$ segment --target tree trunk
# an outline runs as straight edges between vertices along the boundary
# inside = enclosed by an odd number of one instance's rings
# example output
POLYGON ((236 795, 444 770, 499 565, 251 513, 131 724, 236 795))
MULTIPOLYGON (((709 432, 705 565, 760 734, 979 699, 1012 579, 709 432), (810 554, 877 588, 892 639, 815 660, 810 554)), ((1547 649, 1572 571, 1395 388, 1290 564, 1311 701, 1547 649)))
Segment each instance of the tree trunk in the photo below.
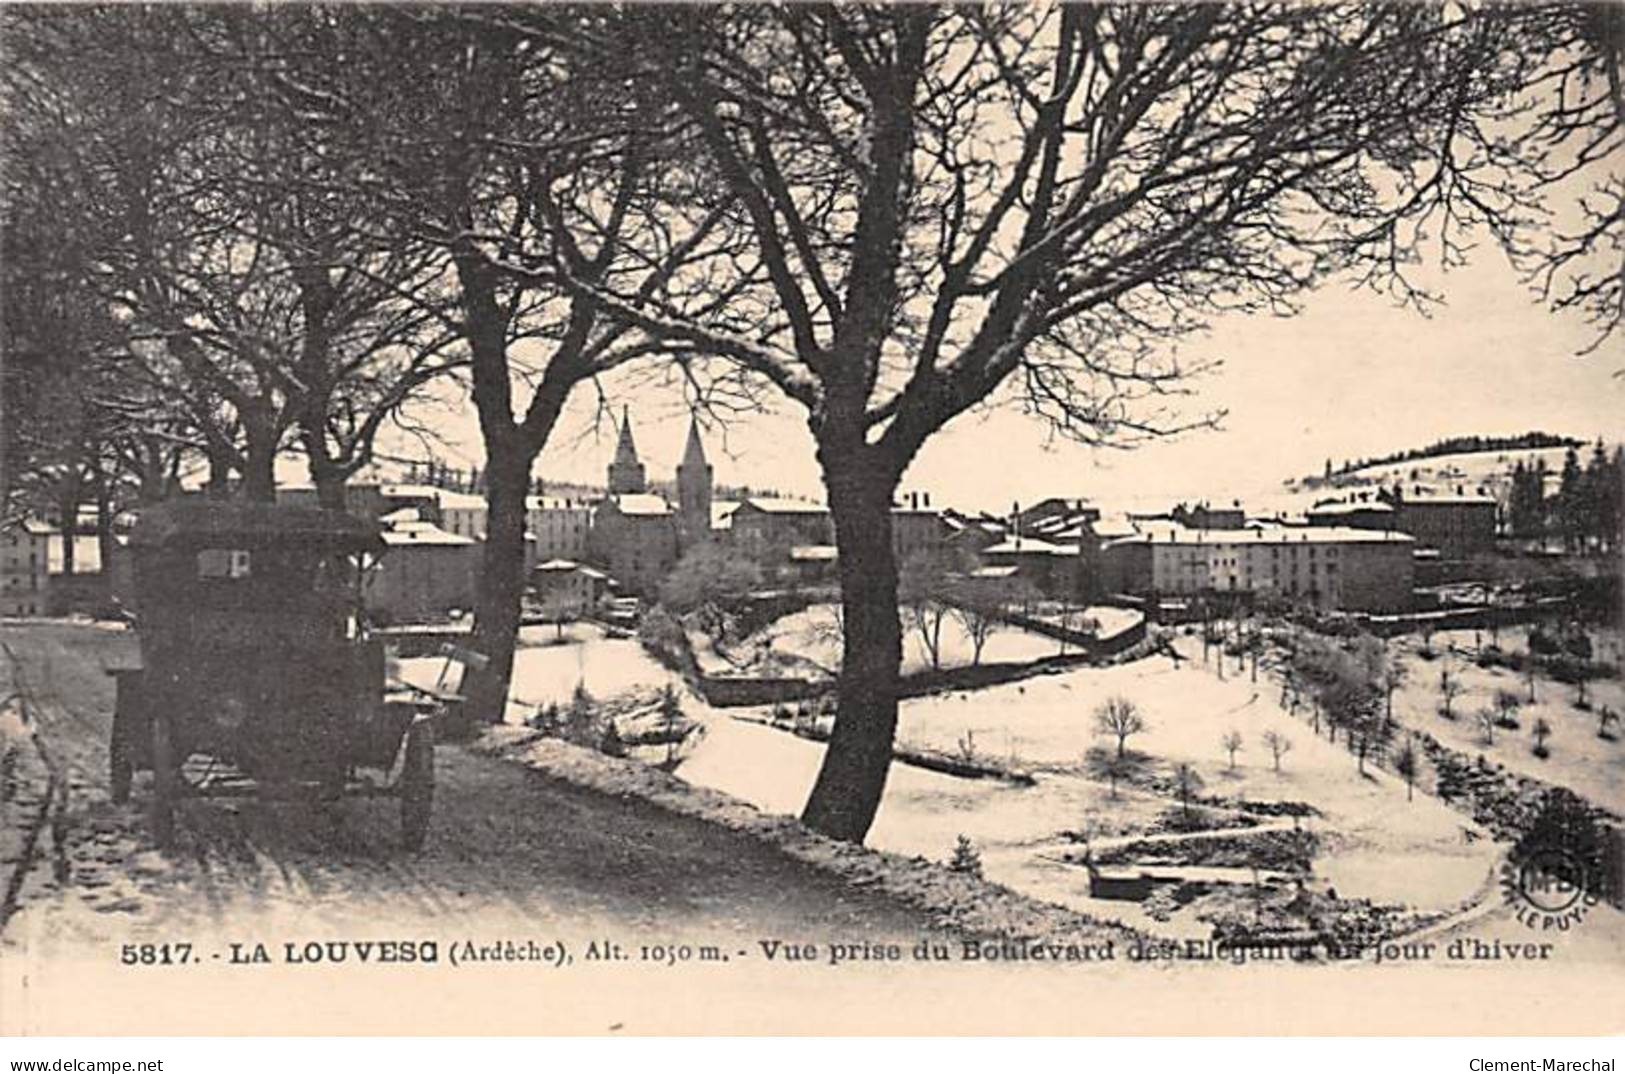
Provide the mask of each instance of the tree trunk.
POLYGON ((216 446, 211 446, 208 450, 209 475, 205 488, 205 493, 208 497, 218 499, 230 496, 231 476, 234 469, 234 461, 226 451, 216 446))
POLYGON ((113 492, 104 476, 97 484, 97 529, 98 555, 103 586, 106 586, 115 552, 115 546, 113 526, 114 518, 113 492))
POLYGON ((348 475, 345 469, 326 457, 325 446, 306 435, 305 440, 309 474, 316 491, 319 506, 332 510, 343 511, 347 509, 346 487, 348 475))
POLYGON ((524 539, 525 503, 531 457, 517 449, 493 452, 487 466, 488 528, 476 600, 474 648, 489 661, 483 669, 473 674, 468 694, 468 715, 476 721, 499 723, 503 717, 510 688, 524 583, 525 549, 524 539))
POLYGON ((66 484, 57 504, 58 519, 62 542, 62 575, 71 576, 76 573, 76 558, 75 541, 78 519, 78 510, 82 495, 82 485, 75 465, 73 469, 74 475, 66 478, 66 484))
POLYGON ((842 595, 844 637, 836 719, 821 769, 801 818, 809 827, 834 838, 861 843, 874 820, 888 776, 898 712, 898 685, 902 653, 902 636, 897 604, 898 573, 892 541, 891 503, 898 476, 890 469, 823 457, 837 546, 842 595))
POLYGON ((244 450, 243 497, 251 502, 270 503, 275 502, 275 480, 274 471, 278 434, 274 428, 257 428, 251 423, 247 429, 247 437, 244 450))

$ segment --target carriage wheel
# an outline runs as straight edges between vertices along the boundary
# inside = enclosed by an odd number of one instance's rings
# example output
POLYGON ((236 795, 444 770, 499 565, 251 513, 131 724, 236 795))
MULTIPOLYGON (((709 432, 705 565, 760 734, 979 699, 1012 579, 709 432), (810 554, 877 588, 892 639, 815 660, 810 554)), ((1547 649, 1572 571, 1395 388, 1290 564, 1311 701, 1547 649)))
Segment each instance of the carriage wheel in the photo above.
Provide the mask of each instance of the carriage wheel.
POLYGON ((408 729, 405 744, 405 760, 400 779, 399 795, 400 799, 402 836, 405 848, 414 851, 421 849, 426 839, 432 807, 434 783, 434 733, 432 725, 425 721, 418 721, 408 729))
POLYGON ((154 775, 154 793, 151 808, 151 828, 155 839, 161 847, 169 847, 173 841, 176 801, 179 791, 179 763, 176 757, 170 721, 166 715, 154 714, 150 720, 152 736, 152 763, 154 775))

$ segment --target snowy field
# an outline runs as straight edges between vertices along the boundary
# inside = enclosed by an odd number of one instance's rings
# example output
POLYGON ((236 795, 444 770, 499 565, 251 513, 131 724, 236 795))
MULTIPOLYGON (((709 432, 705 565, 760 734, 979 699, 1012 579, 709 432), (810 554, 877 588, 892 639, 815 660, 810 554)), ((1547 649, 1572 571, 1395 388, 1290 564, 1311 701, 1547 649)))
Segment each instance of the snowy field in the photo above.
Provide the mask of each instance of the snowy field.
MULTIPOLYGON (((1090 747, 1115 748, 1115 741, 1095 734, 1093 710, 1109 696, 1124 696, 1139 706, 1148 730, 1129 739, 1129 750, 1144 755, 1151 769, 1167 776, 1179 762, 1192 765, 1205 782, 1204 794, 1249 800, 1307 802, 1325 815, 1311 824, 1338 833, 1332 847, 1317 860, 1315 870, 1343 894, 1443 907, 1467 895, 1485 875, 1495 854, 1486 840, 1467 841, 1466 831, 1477 831, 1467 818, 1423 793, 1408 801, 1403 783, 1369 764, 1363 776, 1346 748, 1315 735, 1303 714, 1293 716, 1279 705, 1279 688, 1262 676, 1256 685, 1230 661, 1223 681, 1201 661, 1199 642, 1182 638, 1178 646, 1188 658, 1177 668, 1162 656, 1104 669, 1081 669, 971 693, 956 693, 909 701, 902 706, 898 737, 907 742, 954 751, 968 733, 977 749, 1030 766, 1080 767, 1090 747), (1279 774, 1261 737, 1272 730, 1292 741, 1279 774), (1232 772, 1221 739, 1231 730, 1244 740, 1232 772)), ((1116 830, 1125 806, 1107 799, 1098 809, 1033 818, 1032 828, 1116 830)))
MULTIPOLYGON (((681 678, 655 662, 635 639, 610 638, 594 623, 576 623, 565 626, 564 641, 559 644, 554 626, 522 628, 506 718, 508 723, 522 724, 540 707, 551 703, 568 704, 578 683, 596 698, 609 698, 643 687, 671 684, 682 687, 681 678)), ((416 686, 434 686, 446 661, 439 657, 425 657, 399 661, 398 677, 416 686)))
MULTIPOLYGON (((773 648, 803 657, 831 671, 839 668, 842 646, 836 606, 819 604, 778 620, 759 634, 771 636, 773 648)), ((981 655, 982 663, 1024 663, 1059 654, 1062 650, 1060 642, 1045 636, 1001 625, 987 639, 981 655)), ((940 639, 941 666, 945 668, 967 666, 973 663, 974 646, 959 619, 950 613, 943 621, 940 639)), ((931 669, 929 651, 905 612, 903 613, 904 674, 931 669)))
MULTIPOLYGON (((1614 725, 1615 741, 1598 738, 1598 712, 1605 705, 1625 719, 1625 684, 1619 677, 1588 682, 1589 712, 1575 708, 1576 687, 1537 675, 1534 702, 1529 702, 1528 680, 1521 674, 1502 667, 1482 668, 1474 664, 1475 632, 1468 630, 1436 633, 1432 641, 1440 656, 1428 662, 1415 655, 1420 641, 1412 636, 1396 642, 1407 654, 1408 680, 1395 697, 1395 717, 1407 726, 1430 733, 1445 745, 1473 756, 1479 754, 1517 773, 1565 786, 1616 813, 1625 815, 1625 725, 1614 725), (1492 705, 1497 691, 1504 689, 1515 693, 1523 703, 1516 716, 1522 727, 1516 730, 1496 729, 1493 743, 1486 743, 1475 713, 1492 705), (1452 701, 1453 720, 1441 716, 1440 674, 1445 668, 1458 677, 1465 691, 1452 701), (1550 756, 1544 759, 1534 756, 1532 730, 1538 718, 1545 718, 1554 730, 1547 742, 1550 756)), ((1618 666, 1620 639, 1617 633, 1595 637, 1595 655, 1618 666)), ((1502 629, 1498 642, 1505 652, 1527 652, 1527 629, 1502 629)), ((1481 631, 1476 640, 1488 645, 1489 632, 1481 631)))
MULTIPOLYGON (((1409 801, 1402 781, 1370 764, 1363 775, 1345 746, 1315 735, 1305 713, 1291 714, 1279 704, 1280 686, 1263 674, 1257 683, 1230 658, 1222 681, 1194 638, 1180 638, 1181 664, 1160 656, 1108 668, 1079 668, 973 692, 953 692, 902 703, 898 736, 903 743, 1009 763, 1036 773, 1035 787, 957 778, 896 763, 868 843, 876 848, 945 861, 961 833, 976 842, 989 879, 1083 912, 1172 935, 1200 934, 1205 927, 1186 914, 1153 922, 1136 903, 1090 899, 1085 871, 1060 860, 1074 845, 1065 833, 1087 832, 1098 848, 1145 831, 1177 804, 1167 795, 1123 785, 1117 795, 1084 768, 1089 750, 1116 746, 1094 728, 1094 710, 1105 698, 1120 695, 1136 702, 1148 725, 1127 744, 1147 774, 1166 778, 1180 762, 1192 765, 1203 779, 1202 794, 1234 799, 1305 802, 1320 813, 1302 823, 1322 839, 1313 874, 1343 896, 1447 911, 1478 892, 1501 852, 1469 819, 1426 793, 1426 779, 1409 801), (1271 730, 1292 742, 1278 774, 1262 737, 1271 730), (1233 771, 1220 740, 1232 730, 1243 738, 1233 771)), ((691 783, 724 791, 769 812, 796 815, 804 804, 823 758, 823 746, 713 710, 679 684, 687 713, 708 723, 708 735, 676 773, 691 783)), ((678 681, 631 640, 607 638, 591 625, 576 625, 555 645, 552 627, 527 631, 517 657, 510 721, 519 722, 540 704, 567 701, 579 681, 598 698, 678 681)), ((1617 803, 1620 748, 1566 757, 1562 745, 1578 738, 1581 713, 1562 714, 1573 688, 1540 682, 1536 688, 1563 720, 1547 763, 1528 755, 1527 731, 1499 737, 1491 758, 1617 803)), ((1446 742, 1476 752, 1468 723, 1429 716, 1437 692, 1422 672, 1396 696, 1396 715, 1405 725, 1424 726, 1446 742)), ((1482 701, 1508 674, 1472 668, 1466 674, 1470 692, 1457 707, 1482 701)), ((403 661, 411 681, 432 683, 440 660, 403 661)), ((1055 642, 1010 632, 1012 647, 1041 641, 1039 656, 1054 651, 1055 642)), ((1617 682, 1593 686, 1601 699, 1618 690, 1617 682)))

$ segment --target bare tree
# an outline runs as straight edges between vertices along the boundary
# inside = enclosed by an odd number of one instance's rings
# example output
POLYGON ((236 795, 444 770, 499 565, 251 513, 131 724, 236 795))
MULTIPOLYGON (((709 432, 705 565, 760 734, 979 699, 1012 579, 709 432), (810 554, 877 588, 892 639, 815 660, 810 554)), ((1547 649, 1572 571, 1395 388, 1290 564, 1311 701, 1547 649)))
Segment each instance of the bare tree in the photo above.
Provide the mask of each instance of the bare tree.
POLYGON ((1233 773, 1236 766, 1236 753, 1244 748, 1244 739, 1239 730, 1232 729, 1221 738, 1221 745, 1228 755, 1228 770, 1233 773))
POLYGON ((1180 800, 1183 814, 1188 823, 1192 817, 1190 805, 1193 797, 1203 787, 1203 781, 1194 767, 1187 763, 1181 763, 1176 766, 1175 773, 1176 792, 1180 800))
POLYGON ((1412 801, 1415 781, 1419 773, 1419 761, 1418 754, 1413 743, 1408 739, 1394 758, 1395 770, 1405 780, 1407 788, 1407 801, 1412 801))
POLYGON ((898 592, 899 605, 926 652, 933 669, 942 667, 942 630, 951 613, 948 592, 948 564, 944 556, 922 548, 902 563, 898 592))
POLYGON ((1264 732, 1261 739, 1266 748, 1271 752, 1274 770, 1278 774, 1281 769, 1281 759, 1284 754, 1290 751, 1292 744, 1290 738, 1272 729, 1264 732))
POLYGON ((961 595, 951 607, 950 613, 964 631, 972 646, 972 666, 979 666, 986 643, 999 625, 998 612, 983 601, 973 596, 961 595))
POLYGON ((1477 711, 1475 717, 1486 745, 1494 745, 1494 731, 1499 719, 1496 709, 1486 707, 1477 711))
POLYGON ((806 408, 834 516, 849 634, 835 731, 804 816, 818 830, 861 840, 877 809, 889 762, 901 648, 889 508, 901 474, 927 440, 953 418, 988 399, 1013 401, 1087 443, 1124 443, 1201 423, 1166 406, 1194 367, 1174 362, 1167 342, 1230 310, 1290 312, 1295 296, 1341 268, 1410 302, 1429 299, 1403 273, 1424 233, 1459 256, 1459 226, 1485 213, 1479 157, 1452 152, 1528 73, 1511 19, 1431 7, 1250 7, 1212 5, 1035 8, 817 7, 759 9, 737 22, 700 9, 645 9, 639 15, 650 68, 693 126, 749 225, 762 294, 747 332, 727 310, 690 317, 625 292, 582 284, 607 309, 651 334, 734 361, 806 408))
POLYGON ((1504 689, 1498 689, 1494 696, 1494 704, 1497 715, 1497 725, 1515 730, 1518 726, 1516 715, 1523 703, 1521 698, 1512 691, 1504 689))
MULTIPOLYGON (((281 73, 280 89, 307 122, 330 126, 334 143, 353 146, 351 168, 387 234, 443 250, 448 268, 438 280, 467 361, 483 445, 488 528, 477 599, 475 645, 490 661, 468 690, 474 716, 496 719, 509 686, 524 577, 524 504, 534 465, 575 388, 652 352, 592 294, 607 289, 684 312, 728 306, 738 286, 684 270, 693 262, 733 256, 724 219, 729 193, 707 179, 662 89, 629 76, 630 50, 619 44, 590 55, 560 47, 562 27, 584 40, 619 41, 620 16, 611 8, 533 10, 521 28, 488 9, 352 9, 339 21, 345 62, 332 63, 331 48, 311 64, 281 73), (401 65, 403 46, 424 62, 401 65)), ((688 362, 698 349, 662 344, 662 356, 688 362)))
POLYGON ((1553 727, 1545 717, 1538 717, 1533 724, 1532 731, 1535 742, 1533 749, 1535 756, 1543 758, 1549 756, 1549 748, 1546 744, 1553 734, 1553 727))
POLYGON ((1439 712, 1445 719, 1454 719, 1452 706, 1455 699, 1463 693, 1465 688, 1461 682, 1459 674, 1454 673, 1446 668, 1441 670, 1439 688, 1442 704, 1439 712))
POLYGON ((1102 702, 1094 712, 1096 732, 1116 738, 1116 757, 1120 760, 1125 757, 1127 740, 1130 736, 1141 733, 1147 729, 1147 725, 1135 702, 1121 696, 1113 696, 1102 702))

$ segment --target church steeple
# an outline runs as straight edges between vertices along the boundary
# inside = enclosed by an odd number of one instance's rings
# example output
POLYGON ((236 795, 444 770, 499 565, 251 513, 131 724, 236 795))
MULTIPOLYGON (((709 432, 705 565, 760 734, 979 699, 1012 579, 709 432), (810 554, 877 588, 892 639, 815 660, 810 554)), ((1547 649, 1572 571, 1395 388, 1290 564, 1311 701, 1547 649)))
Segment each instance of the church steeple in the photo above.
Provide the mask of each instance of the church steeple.
POLYGON ((638 457, 632 434, 628 408, 623 407, 623 414, 615 456, 608 469, 608 490, 611 495, 641 493, 646 490, 646 478, 645 469, 638 457))
POLYGON ((706 459, 696 418, 692 419, 683 459, 677 468, 679 537, 684 549, 711 538, 711 511, 713 487, 713 471, 706 459))

